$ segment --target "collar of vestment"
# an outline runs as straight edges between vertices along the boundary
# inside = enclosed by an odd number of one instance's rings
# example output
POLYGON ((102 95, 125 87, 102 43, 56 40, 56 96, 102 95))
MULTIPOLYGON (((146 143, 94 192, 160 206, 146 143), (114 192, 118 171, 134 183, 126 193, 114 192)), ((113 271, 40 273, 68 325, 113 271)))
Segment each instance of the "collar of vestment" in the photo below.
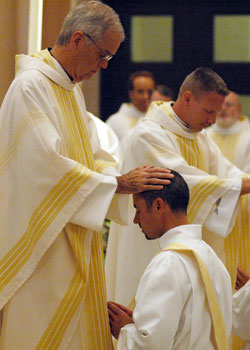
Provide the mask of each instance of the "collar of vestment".
POLYGON ((159 124, 163 128, 168 130, 173 133, 188 139, 196 139, 197 135, 204 132, 203 130, 199 132, 194 132, 187 127, 182 123, 180 122, 180 118, 177 119, 172 107, 172 102, 163 102, 160 101, 151 103, 149 110, 144 119, 145 120, 150 120, 159 124))
POLYGON ((25 71, 37 70, 46 76, 58 85, 69 91, 75 87, 76 83, 71 81, 67 74, 58 62, 52 57, 47 49, 46 49, 31 55, 25 55, 21 54, 16 56, 16 75, 18 75, 25 71))
POLYGON ((211 128, 215 128, 213 129, 218 133, 222 135, 230 135, 239 133, 244 131, 250 129, 250 123, 248 117, 244 116, 241 116, 236 122, 229 127, 227 128, 220 127, 218 124, 214 124, 211 128))
POLYGON ((123 113, 127 115, 129 115, 129 117, 138 118, 143 118, 145 115, 145 113, 136 108, 132 103, 122 103, 122 105, 120 107, 119 112, 123 113))
POLYGON ((183 225, 175 227, 166 232, 166 233, 157 240, 160 249, 163 249, 168 246, 174 243, 177 243, 186 242, 183 244, 188 245, 188 240, 201 240, 202 238, 202 227, 201 225, 193 224, 189 224, 187 225, 183 225))

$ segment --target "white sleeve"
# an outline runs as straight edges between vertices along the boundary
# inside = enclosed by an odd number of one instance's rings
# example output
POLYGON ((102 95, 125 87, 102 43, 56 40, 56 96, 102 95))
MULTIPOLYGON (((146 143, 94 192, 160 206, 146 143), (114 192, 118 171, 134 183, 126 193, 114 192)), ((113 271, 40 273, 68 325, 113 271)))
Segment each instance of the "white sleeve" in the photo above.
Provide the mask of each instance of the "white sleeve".
POLYGON ((234 333, 241 337, 241 338, 245 340, 250 341, 250 282, 249 280, 246 284, 233 295, 233 329, 234 333))
POLYGON ((88 195, 80 207, 71 219, 70 222, 74 224, 92 229, 97 231, 101 229, 108 210, 113 197, 117 186, 117 182, 115 177, 105 176, 102 182, 97 186, 95 190, 88 195))
POLYGON ((119 223, 126 224, 128 219, 127 216, 128 199, 128 195, 120 194, 115 194, 117 186, 117 181, 115 177, 111 176, 104 176, 102 182, 97 186, 95 190, 88 195, 82 204, 82 205, 73 216, 70 221, 71 223, 76 224, 80 226, 89 228, 98 231, 102 229, 103 222, 106 217, 115 221, 119 223))
POLYGON ((142 277, 137 291, 136 300, 136 306, 133 315, 134 324, 130 324, 122 328, 118 340, 118 350, 143 350, 147 349, 154 350, 167 350, 172 349, 184 305, 191 290, 191 284, 184 267, 180 263, 176 264, 176 257, 169 253, 170 258, 164 259, 158 256, 154 258, 148 266, 142 277), (175 269, 178 268, 178 277, 175 269))

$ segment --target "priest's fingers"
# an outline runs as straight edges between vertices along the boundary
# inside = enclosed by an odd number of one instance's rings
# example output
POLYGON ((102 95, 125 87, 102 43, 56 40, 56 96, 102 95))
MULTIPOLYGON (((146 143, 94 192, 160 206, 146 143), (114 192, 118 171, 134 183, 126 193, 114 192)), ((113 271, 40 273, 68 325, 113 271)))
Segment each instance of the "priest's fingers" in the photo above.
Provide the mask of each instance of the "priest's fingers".
POLYGON ((126 174, 117 177, 117 188, 116 192, 121 193, 130 194, 137 193, 148 190, 157 190, 162 189, 162 185, 168 185, 174 176, 175 175, 171 174, 169 169, 162 168, 150 166, 151 167, 140 167, 136 169, 132 170, 126 174))
POLYGON ((236 283, 235 287, 236 289, 240 289, 241 287, 245 285, 250 278, 250 275, 243 269, 239 267, 238 266, 237 272, 236 283))
POLYGON ((166 173, 171 173, 171 170, 167 168, 151 165, 147 166, 149 165, 146 165, 137 167, 136 168, 135 170, 145 170, 145 169, 149 171, 155 171, 153 170, 160 171, 166 173))
POLYGON ((114 315, 118 315, 122 313, 123 312, 121 308, 120 308, 113 302, 109 302, 107 303, 108 305, 108 309, 113 318, 116 316, 114 315))
POLYGON ((237 271, 237 275, 238 275, 247 282, 250 278, 250 274, 248 273, 247 272, 247 271, 239 267, 238 267, 237 271))
POLYGON ((118 306, 111 302, 108 302, 108 307, 109 319, 111 327, 111 332, 114 337, 118 338, 120 331, 121 328, 127 324, 132 323, 133 323, 133 321, 132 317, 128 316, 128 314, 118 307, 118 306))
POLYGON ((114 302, 108 302, 108 304, 111 303, 116 306, 123 311, 127 313, 127 315, 128 315, 132 317, 133 313, 133 310, 132 310, 121 304, 114 302))

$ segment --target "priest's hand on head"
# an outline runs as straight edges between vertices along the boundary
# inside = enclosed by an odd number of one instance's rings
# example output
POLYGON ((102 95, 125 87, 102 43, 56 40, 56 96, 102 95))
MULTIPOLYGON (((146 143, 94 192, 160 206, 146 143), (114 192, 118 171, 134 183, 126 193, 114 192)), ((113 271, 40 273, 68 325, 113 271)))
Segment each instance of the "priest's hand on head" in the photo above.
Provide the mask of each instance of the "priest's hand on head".
POLYGON ((108 306, 109 322, 112 335, 117 339, 119 335, 121 328, 128 324, 133 323, 134 323, 133 319, 132 318, 132 310, 131 310, 120 304, 119 304, 112 302, 108 302, 108 306))
POLYGON ((168 185, 174 176, 169 169, 151 166, 142 166, 130 171, 126 174, 117 177, 117 181, 118 185, 117 186, 116 193, 128 194, 132 194, 141 192, 149 190, 159 190, 163 188, 161 185, 168 185))

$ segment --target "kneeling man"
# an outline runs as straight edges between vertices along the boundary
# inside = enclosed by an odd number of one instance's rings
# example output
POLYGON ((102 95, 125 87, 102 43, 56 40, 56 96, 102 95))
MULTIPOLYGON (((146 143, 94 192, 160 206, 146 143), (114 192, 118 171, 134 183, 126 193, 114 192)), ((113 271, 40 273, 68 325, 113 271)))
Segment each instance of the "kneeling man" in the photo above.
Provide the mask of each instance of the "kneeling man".
POLYGON ((118 350, 140 350, 145 349, 156 350, 183 350, 188 349, 197 350, 228 349, 228 340, 230 335, 232 323, 232 298, 230 277, 226 269, 211 247, 202 240, 202 226, 188 223, 187 208, 189 200, 189 190, 183 178, 177 172, 173 171, 174 177, 169 185, 165 186, 162 190, 142 192, 133 196, 136 211, 134 223, 139 225, 147 239, 157 239, 161 250, 152 260, 147 267, 140 281, 135 298, 135 307, 134 311, 114 302, 108 303, 111 332, 118 340, 118 350))

